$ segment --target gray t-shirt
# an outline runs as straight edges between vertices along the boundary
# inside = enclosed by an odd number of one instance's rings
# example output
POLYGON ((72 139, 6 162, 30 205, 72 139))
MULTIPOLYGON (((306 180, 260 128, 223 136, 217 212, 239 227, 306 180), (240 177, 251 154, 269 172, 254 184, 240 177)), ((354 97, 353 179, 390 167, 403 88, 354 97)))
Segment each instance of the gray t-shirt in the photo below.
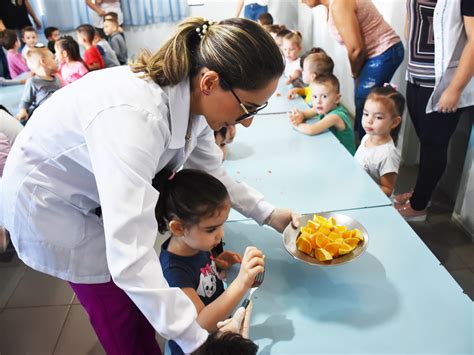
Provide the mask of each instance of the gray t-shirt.
POLYGON ((127 49, 124 37, 124 35, 118 32, 114 32, 109 38, 109 41, 110 45, 116 54, 120 64, 123 65, 127 63, 128 57, 127 49))
POLYGON ((103 57, 106 68, 112 67, 120 65, 119 61, 115 52, 110 45, 105 39, 101 39, 98 43, 97 41, 97 47, 101 47, 103 49, 104 53, 103 57))
POLYGON ((60 88, 60 80, 56 77, 52 80, 46 80, 41 78, 35 75, 26 82, 22 98, 20 104, 20 109, 25 108, 28 112, 29 117, 36 108, 42 104, 47 98, 60 88))

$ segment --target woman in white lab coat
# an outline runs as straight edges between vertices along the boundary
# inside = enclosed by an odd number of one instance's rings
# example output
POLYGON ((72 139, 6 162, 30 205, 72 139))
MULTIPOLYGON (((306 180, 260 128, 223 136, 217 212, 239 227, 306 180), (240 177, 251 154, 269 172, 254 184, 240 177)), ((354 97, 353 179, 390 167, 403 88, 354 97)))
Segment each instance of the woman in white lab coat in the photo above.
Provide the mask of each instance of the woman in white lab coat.
POLYGON ((4 172, 2 202, 4 206, 4 221, 20 258, 32 268, 69 281, 89 315, 97 335, 108 353, 152 354, 160 351, 154 339, 154 328, 167 338, 175 339, 185 352, 191 352, 206 340, 208 334, 195 322, 196 312, 194 306, 181 290, 167 287, 154 246, 158 232, 154 212, 159 193, 151 186, 152 179, 164 166, 175 170, 182 167, 203 169, 218 177, 228 188, 234 208, 261 224, 266 223, 281 231, 292 218, 291 212, 275 208, 259 193, 243 183, 234 182, 221 167, 222 153, 214 141, 213 131, 239 123, 248 128, 255 113, 264 106, 276 88, 284 67, 279 50, 274 41, 257 23, 242 19, 234 19, 213 23, 200 18, 191 18, 182 23, 174 34, 156 54, 144 53, 132 67, 118 67, 91 73, 57 92, 36 111, 11 150, 4 172))

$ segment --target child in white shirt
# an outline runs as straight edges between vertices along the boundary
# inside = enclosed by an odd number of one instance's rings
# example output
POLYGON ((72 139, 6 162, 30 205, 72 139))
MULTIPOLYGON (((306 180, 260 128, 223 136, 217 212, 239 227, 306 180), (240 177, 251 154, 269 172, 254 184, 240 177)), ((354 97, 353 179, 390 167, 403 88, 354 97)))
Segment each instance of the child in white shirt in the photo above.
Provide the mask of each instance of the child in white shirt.
POLYGON ((300 62, 300 56, 302 48, 302 37, 300 33, 293 31, 283 37, 282 45, 281 48, 286 62, 285 69, 284 73, 287 78, 286 84, 291 84, 301 77, 302 72, 300 62))

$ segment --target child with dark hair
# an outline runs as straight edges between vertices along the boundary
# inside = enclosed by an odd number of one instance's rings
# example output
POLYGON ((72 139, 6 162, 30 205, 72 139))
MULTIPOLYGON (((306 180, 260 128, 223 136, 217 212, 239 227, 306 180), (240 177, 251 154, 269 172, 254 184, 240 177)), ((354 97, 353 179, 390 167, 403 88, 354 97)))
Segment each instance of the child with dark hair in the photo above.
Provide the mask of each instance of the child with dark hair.
POLYGON ((124 35, 119 30, 119 24, 116 20, 111 17, 107 17, 104 21, 104 28, 103 26, 104 33, 108 36, 108 40, 110 45, 116 54, 120 64, 123 65, 127 63, 128 57, 128 53, 124 35))
MULTIPOLYGON (((161 246, 160 261, 164 275, 170 287, 180 287, 195 305, 198 325, 210 332, 216 331, 218 322, 228 317, 255 281, 256 275, 264 270, 263 253, 254 247, 248 247, 242 259, 237 253, 225 251, 219 255, 213 255, 212 250, 220 244, 224 235, 224 225, 230 210, 230 198, 226 188, 218 179, 202 171, 187 169, 174 173, 164 168, 153 180, 153 185, 160 193, 155 212, 158 224, 158 230, 163 233, 169 230, 172 234, 161 246), (225 289, 216 265, 221 259, 229 267, 235 263, 241 263, 240 272, 234 281, 225 289)), ((172 354, 183 354, 181 349, 175 342, 169 341, 172 354)))
POLYGON ((119 66, 120 64, 116 55, 116 54, 106 39, 101 37, 100 33, 101 32, 96 29, 93 43, 96 46, 100 53, 103 58, 104 62, 106 68, 114 67, 115 66, 119 66))
MULTIPOLYGON (((286 28, 281 28, 275 36, 271 35, 273 36, 280 50, 282 49, 283 39, 285 36, 292 33, 292 31, 286 28)), ((273 33, 271 32, 270 32, 271 34, 273 33)))
POLYGON ((393 192, 397 179, 400 161, 400 154, 396 147, 401 120, 403 114, 405 103, 405 99, 394 87, 389 84, 385 84, 385 86, 372 89, 365 102, 362 120, 362 125, 366 133, 361 142, 355 154, 356 159, 387 196, 391 196, 393 192))
POLYGON ((54 54, 55 52, 55 43, 60 37, 60 32, 58 28, 54 27, 50 26, 52 27, 48 27, 44 30, 44 34, 48 41, 47 48, 54 54))
POLYGON ((20 46, 20 42, 15 31, 13 30, 7 29, 0 33, 0 38, 2 46, 7 50, 7 54, 8 68, 10 73, 11 79, 15 79, 17 77, 21 74, 29 71, 25 60, 19 51, 20 46))
POLYGON ((26 55, 29 50, 35 48, 35 47, 38 43, 38 36, 37 32, 33 27, 29 26, 22 29, 22 40, 25 45, 24 46, 21 52, 22 56, 26 61, 26 55))
POLYGON ((78 43, 70 36, 63 36, 55 44, 55 55, 59 65, 59 76, 61 81, 61 85, 64 86, 69 84, 88 73, 87 67, 80 55, 78 43))
POLYGON ((305 123, 304 121, 315 116, 306 116, 307 111, 300 111, 296 109, 289 113, 290 120, 295 129, 307 135, 315 135, 320 134, 328 130, 332 132, 344 147, 348 150, 352 156, 355 152, 355 138, 352 123, 348 112, 340 103, 341 98, 339 80, 332 74, 324 74, 316 77, 310 82, 313 108, 316 112, 318 121, 314 123, 305 123))
POLYGON ((270 13, 266 12, 264 13, 262 13, 258 18, 258 23, 263 26, 266 25, 273 25, 273 17, 270 13))
POLYGON ((84 56, 84 60, 90 72, 91 71, 105 68, 105 64, 103 59, 99 51, 93 42, 95 35, 95 30, 93 26, 87 24, 83 24, 76 28, 76 32, 79 44, 83 45, 85 48, 84 56))
POLYGON ((192 355, 253 355, 257 354, 258 347, 255 343, 239 334, 234 332, 215 332, 210 334, 206 342, 197 350, 192 355))

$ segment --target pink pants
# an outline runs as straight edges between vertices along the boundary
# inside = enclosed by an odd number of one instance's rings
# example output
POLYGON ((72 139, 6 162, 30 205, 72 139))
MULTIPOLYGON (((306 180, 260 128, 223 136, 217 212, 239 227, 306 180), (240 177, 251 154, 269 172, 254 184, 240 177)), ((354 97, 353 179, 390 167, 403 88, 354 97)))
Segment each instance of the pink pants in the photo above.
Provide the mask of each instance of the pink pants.
POLYGON ((113 281, 100 284, 77 284, 70 282, 72 288, 76 294, 80 302, 87 312, 91 323, 106 353, 110 355, 162 355, 161 351, 155 337, 155 330, 149 322, 124 291, 117 286, 113 281))

